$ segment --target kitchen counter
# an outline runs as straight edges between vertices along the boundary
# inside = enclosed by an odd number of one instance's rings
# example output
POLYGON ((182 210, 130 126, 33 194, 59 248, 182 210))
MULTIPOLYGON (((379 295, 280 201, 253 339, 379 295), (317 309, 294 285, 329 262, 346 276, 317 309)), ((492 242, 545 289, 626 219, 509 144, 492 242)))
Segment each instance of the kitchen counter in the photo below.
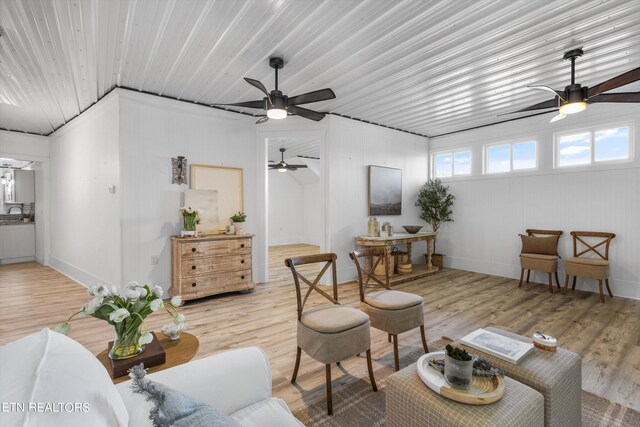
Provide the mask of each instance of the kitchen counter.
POLYGON ((35 260, 35 223, 21 223, 13 221, 0 226, 0 264, 2 264, 35 260))

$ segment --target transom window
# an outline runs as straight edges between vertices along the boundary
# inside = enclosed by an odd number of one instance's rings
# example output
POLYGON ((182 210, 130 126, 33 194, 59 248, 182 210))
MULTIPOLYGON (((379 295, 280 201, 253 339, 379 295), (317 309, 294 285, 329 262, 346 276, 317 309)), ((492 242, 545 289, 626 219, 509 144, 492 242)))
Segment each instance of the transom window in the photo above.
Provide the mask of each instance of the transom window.
POLYGON ((433 170, 434 168, 433 176, 436 178, 443 178, 455 176, 460 176, 471 175, 471 150, 465 150, 463 151, 459 151, 442 153, 438 153, 433 156, 433 170))
POLYGON ((537 142, 533 140, 529 141, 517 142, 510 143, 486 145, 484 149, 484 170, 485 174, 503 173, 521 170, 531 170, 537 168, 537 142))
POLYGON ((587 165, 595 163, 606 162, 624 161, 631 159, 630 138, 630 126, 615 127, 576 132, 567 134, 561 134, 556 136, 556 167, 567 167, 587 165))

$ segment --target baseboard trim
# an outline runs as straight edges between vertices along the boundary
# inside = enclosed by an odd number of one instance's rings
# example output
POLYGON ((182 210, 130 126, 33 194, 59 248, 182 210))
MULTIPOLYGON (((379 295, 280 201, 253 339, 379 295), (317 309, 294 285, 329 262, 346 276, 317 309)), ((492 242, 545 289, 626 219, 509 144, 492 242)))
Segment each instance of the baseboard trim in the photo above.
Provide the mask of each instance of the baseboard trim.
POLYGON ((50 256, 50 267, 80 284, 88 288, 95 285, 115 286, 119 286, 92 274, 82 269, 72 265, 53 256, 50 256))
POLYGON ((28 262, 36 261, 36 257, 20 257, 18 258, 0 259, 0 265, 11 264, 17 263, 28 262))
MULTIPOLYGON (((445 256, 445 267, 474 272, 495 275, 515 279, 519 279, 520 275, 520 266, 512 264, 504 263, 490 262, 466 258, 450 256, 445 256)), ((636 282, 619 279, 613 276, 610 279, 613 295, 633 299, 640 300, 640 285, 636 282)), ((585 291, 599 293, 597 280, 578 278, 576 288, 585 291)), ((545 273, 532 271, 530 281, 538 283, 547 283, 547 277, 545 273)), ((561 286, 564 286, 565 275, 563 266, 561 265, 558 272, 561 286)))

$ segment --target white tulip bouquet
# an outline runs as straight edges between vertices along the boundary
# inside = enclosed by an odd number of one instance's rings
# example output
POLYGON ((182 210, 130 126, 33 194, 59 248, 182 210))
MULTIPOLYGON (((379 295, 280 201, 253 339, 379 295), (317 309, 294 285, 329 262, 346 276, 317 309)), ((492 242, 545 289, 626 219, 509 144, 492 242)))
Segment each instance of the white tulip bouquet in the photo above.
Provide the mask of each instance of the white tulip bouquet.
POLYGON ((182 302, 182 296, 174 296, 166 306, 162 299, 163 289, 157 285, 152 288, 134 281, 127 284, 123 296, 115 287, 110 289, 102 285, 90 287, 87 292, 94 297, 82 309, 70 316, 67 321, 56 326, 54 330, 66 335, 70 330, 69 321, 76 316, 84 317, 90 316, 106 321, 115 328, 116 338, 109 354, 111 359, 124 359, 135 356, 144 350, 144 345, 150 343, 153 339, 152 334, 144 329, 144 320, 149 314, 165 309, 173 318, 173 323, 163 326, 163 331, 173 332, 173 338, 185 329, 185 316, 177 311, 182 302))

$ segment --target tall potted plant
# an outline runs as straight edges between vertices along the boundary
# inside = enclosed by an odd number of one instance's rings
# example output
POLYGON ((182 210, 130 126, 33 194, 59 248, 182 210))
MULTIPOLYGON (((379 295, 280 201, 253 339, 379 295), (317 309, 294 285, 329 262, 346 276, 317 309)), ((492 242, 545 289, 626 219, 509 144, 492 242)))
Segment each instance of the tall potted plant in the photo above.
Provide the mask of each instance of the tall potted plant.
MULTIPOLYGON (((436 178, 428 181, 421 189, 415 205, 421 208, 420 218, 429 224, 434 232, 438 232, 441 225, 446 222, 453 222, 452 215, 452 208, 455 198, 449 191, 449 187, 442 185, 440 179, 436 178)), ((443 259, 444 255, 436 252, 434 240, 434 253, 432 256, 432 264, 442 268, 444 263, 443 259)))

